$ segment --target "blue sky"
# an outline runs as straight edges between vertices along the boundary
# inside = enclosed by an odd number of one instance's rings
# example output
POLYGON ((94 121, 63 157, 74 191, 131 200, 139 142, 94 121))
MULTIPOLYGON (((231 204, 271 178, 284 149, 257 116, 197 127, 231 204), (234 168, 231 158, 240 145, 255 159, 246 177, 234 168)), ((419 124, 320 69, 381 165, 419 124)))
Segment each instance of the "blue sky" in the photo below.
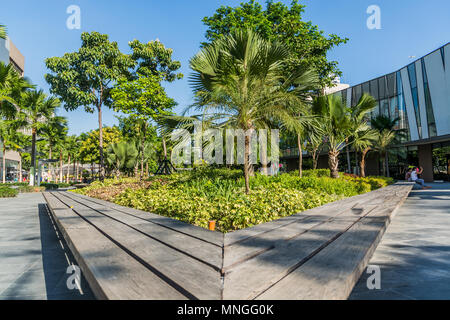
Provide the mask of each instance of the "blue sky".
MULTIPOLYGON (((191 102, 192 94, 186 78, 189 73, 188 60, 198 51, 199 43, 203 41, 206 28, 201 21, 204 16, 211 16, 220 5, 237 6, 241 1, 197 0, 177 0, 167 1, 145 0, 112 1, 108 0, 24 0, 20 1, 2 1, 0 15, 0 23, 7 25, 10 37, 26 58, 25 73, 37 85, 47 91, 48 87, 43 76, 46 72, 44 61, 45 57, 58 56, 78 49, 80 45, 80 33, 84 31, 96 31, 108 34, 111 40, 118 42, 122 51, 128 52, 128 41, 135 39, 146 42, 157 38, 168 47, 173 48, 174 52, 173 57, 181 62, 185 79, 166 85, 167 93, 179 103, 175 111, 183 110, 191 102), (74 4, 81 8, 81 30, 66 29, 67 7, 74 4)), ((446 0, 425 1, 421 0, 305 0, 300 3, 307 5, 303 20, 310 20, 327 34, 334 33, 350 39, 348 43, 335 49, 329 54, 329 58, 338 61, 343 74, 341 81, 352 85, 396 70, 414 60, 409 56, 420 57, 450 41, 450 1, 446 0), (367 7, 374 4, 381 8, 381 30, 369 30, 366 25, 366 21, 369 16, 366 12, 367 7)), ((71 135, 97 128, 97 114, 86 114, 82 108, 76 111, 58 113, 68 117, 71 135)), ((103 124, 111 125, 116 122, 113 111, 105 111, 103 124)), ((287 4, 291 1, 281 1, 287 4)))

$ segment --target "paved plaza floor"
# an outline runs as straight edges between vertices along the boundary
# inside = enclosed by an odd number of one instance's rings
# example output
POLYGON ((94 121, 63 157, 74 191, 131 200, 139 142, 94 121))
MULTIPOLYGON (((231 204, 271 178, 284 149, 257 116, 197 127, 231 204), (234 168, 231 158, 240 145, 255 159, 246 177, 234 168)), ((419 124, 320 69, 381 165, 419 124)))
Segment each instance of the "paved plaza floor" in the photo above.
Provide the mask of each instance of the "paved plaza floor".
POLYGON ((75 283, 69 277, 74 274, 71 270, 67 273, 68 266, 75 262, 64 240, 57 230, 47 210, 44 199, 41 193, 31 193, 27 194, 20 194, 15 198, 0 198, 0 300, 31 299, 35 300, 70 299, 92 299, 93 296, 84 279, 81 279, 81 290, 68 288, 67 281, 71 284, 75 283))
MULTIPOLYGON (((381 289, 368 290, 367 285, 367 278, 371 275, 364 272, 349 299, 450 299, 450 183, 432 184, 433 189, 425 190, 413 190, 410 195, 393 219, 369 264, 379 266, 381 273, 381 289)), ((8 199, 0 199, 0 299, 94 299, 84 278, 81 279, 81 290, 74 289, 70 290, 67 286, 67 279, 71 274, 67 274, 67 267, 75 262, 64 240, 58 232, 47 210, 43 196, 39 193, 31 193, 8 199)))
POLYGON ((450 183, 431 183, 432 189, 426 190, 413 190, 393 219, 369 263, 380 267, 381 281, 381 289, 368 290, 367 285, 367 280, 371 275, 365 271, 351 294, 350 299, 450 299, 450 183))

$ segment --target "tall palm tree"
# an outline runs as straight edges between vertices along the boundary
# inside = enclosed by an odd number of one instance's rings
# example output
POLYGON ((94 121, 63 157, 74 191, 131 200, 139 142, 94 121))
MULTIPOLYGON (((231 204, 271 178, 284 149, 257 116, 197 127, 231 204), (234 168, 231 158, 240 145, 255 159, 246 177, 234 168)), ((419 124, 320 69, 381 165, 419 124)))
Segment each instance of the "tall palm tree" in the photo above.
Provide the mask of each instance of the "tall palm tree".
POLYGON ((8 118, 12 120, 17 112, 16 106, 21 95, 25 90, 33 87, 26 78, 23 78, 19 75, 11 64, 7 65, 0 61, 0 116, 8 118))
POLYGON ((383 160, 383 175, 384 175, 388 177, 390 176, 389 170, 388 157, 388 149, 389 147, 395 139, 396 135, 395 131, 393 131, 385 129, 384 131, 378 132, 378 137, 375 144, 376 148, 379 152, 381 157, 383 160))
POLYGON ((375 104, 375 100, 370 95, 364 94, 360 99, 356 106, 352 108, 347 108, 343 103, 341 98, 333 95, 325 96, 321 96, 315 99, 313 103, 313 113, 320 117, 323 126, 324 134, 328 148, 328 160, 331 178, 339 178, 338 165, 338 157, 341 151, 344 147, 353 144, 352 137, 359 132, 368 128, 367 123, 365 119, 365 115, 372 110, 375 104))
MULTIPOLYGON (((310 94, 310 85, 317 82, 317 75, 311 69, 300 69, 291 74, 285 74, 283 66, 290 54, 287 48, 280 43, 266 41, 257 34, 249 30, 236 30, 206 46, 190 60, 190 66, 194 72, 189 79, 195 94, 195 103, 193 107, 202 110, 205 118, 213 119, 223 127, 242 129, 247 132, 260 128, 268 128, 273 120, 281 122, 285 128, 293 130, 299 127, 297 117, 305 108, 304 102, 310 94)), ((250 136, 246 135, 244 141, 244 173, 246 194, 250 191, 249 182, 250 164, 250 136)))
POLYGON ((36 151, 36 140, 37 136, 45 125, 45 122, 49 119, 54 116, 56 110, 60 105, 60 101, 56 98, 52 96, 48 97, 42 90, 30 90, 23 94, 19 105, 21 117, 27 123, 26 127, 31 128, 32 141, 31 160, 30 181, 30 185, 34 185, 35 181, 36 151))

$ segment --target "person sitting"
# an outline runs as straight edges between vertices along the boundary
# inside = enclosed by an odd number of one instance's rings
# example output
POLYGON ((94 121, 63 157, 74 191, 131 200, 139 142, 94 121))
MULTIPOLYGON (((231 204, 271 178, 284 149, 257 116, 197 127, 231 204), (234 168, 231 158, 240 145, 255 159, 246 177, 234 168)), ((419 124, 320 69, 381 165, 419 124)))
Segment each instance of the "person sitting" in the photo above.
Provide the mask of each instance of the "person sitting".
POLYGON ((408 168, 405 174, 405 180, 409 182, 413 181, 411 179, 411 177, 412 167, 411 167, 409 168, 408 168))
POLYGON ((420 169, 414 166, 414 168, 411 173, 411 181, 415 182, 415 183, 420 185, 422 188, 423 189, 427 189, 431 188, 431 186, 427 186, 424 184, 424 180, 419 178, 418 177, 419 174, 422 174, 423 170, 423 169, 421 166, 420 169))

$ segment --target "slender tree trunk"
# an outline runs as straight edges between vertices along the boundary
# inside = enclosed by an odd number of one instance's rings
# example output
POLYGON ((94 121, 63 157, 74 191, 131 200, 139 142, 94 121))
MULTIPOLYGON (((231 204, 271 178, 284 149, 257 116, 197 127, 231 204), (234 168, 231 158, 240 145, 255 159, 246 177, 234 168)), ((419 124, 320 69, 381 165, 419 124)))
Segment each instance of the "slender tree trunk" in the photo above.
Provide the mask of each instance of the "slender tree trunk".
POLYGON ((386 164, 385 157, 387 156, 383 155, 385 156, 382 156, 383 172, 383 176, 386 176, 386 164))
POLYGON ((303 159, 302 148, 301 136, 299 135, 297 135, 297 139, 299 154, 299 176, 301 179, 302 175, 302 163, 303 159))
POLYGON ((6 148, 4 142, 3 143, 3 151, 2 168, 2 181, 5 185, 6 181, 6 152, 6 148))
POLYGON ((31 158, 31 163, 30 174, 29 185, 34 186, 35 184, 35 175, 36 167, 35 169, 36 161, 36 137, 37 131, 36 133, 36 128, 32 128, 32 139, 31 158))
POLYGON ((71 157, 69 153, 68 157, 68 161, 66 173, 66 183, 69 183, 70 167, 71 161, 71 157))
POLYGON ((250 190, 249 181, 250 161, 249 157, 250 153, 250 137, 247 135, 245 135, 245 141, 244 160, 244 169, 245 189, 246 194, 249 194, 250 190))
POLYGON ((348 173, 352 174, 350 173, 352 173, 351 167, 351 164, 350 153, 348 145, 346 145, 346 155, 347 159, 348 173))
POLYGON ((360 165, 360 173, 361 177, 365 177, 365 158, 367 154, 367 152, 371 149, 367 148, 362 151, 360 165))
POLYGON ((76 164, 76 182, 80 181, 79 180, 79 162, 77 159, 76 164))
POLYGON ((92 161, 91 164, 91 179, 94 180, 94 165, 92 161))
POLYGON ((339 151, 334 150, 330 150, 328 153, 329 157, 329 162, 330 176, 333 178, 339 178, 338 165, 338 161, 339 151))
POLYGON ((20 154, 19 165, 19 182, 22 182, 23 178, 22 171, 22 154, 20 154))
POLYGON ((99 175, 100 181, 104 181, 105 174, 104 169, 104 164, 103 145, 103 137, 102 118, 102 107, 101 102, 98 106, 98 113, 99 133, 99 144, 100 162, 100 166, 99 175))
POLYGON ((164 159, 167 159, 167 151, 166 144, 164 136, 162 139, 162 143, 163 149, 164 159))
POLYGON ((60 169, 59 180, 61 184, 63 181, 63 159, 62 152, 60 149, 60 169))
POLYGON ((141 140, 141 162, 140 167, 141 165, 140 176, 140 180, 142 180, 144 175, 144 146, 145 142, 144 141, 144 137, 142 137, 141 140))
MULTIPOLYGON (((53 180, 53 173, 52 175, 53 166, 51 162, 49 164, 49 177, 48 175, 49 182, 53 180)), ((49 158, 51 161, 52 157, 52 146, 50 143, 49 148, 49 158)))
POLYGON ((148 179, 149 175, 149 171, 148 160, 146 163, 146 176, 148 179))
POLYGON ((313 170, 316 170, 317 169, 318 159, 318 151, 317 149, 313 149, 312 156, 313 166, 313 170))
POLYGON ((389 177, 390 177, 389 167, 389 163, 388 154, 387 151, 385 156, 386 170, 386 176, 389 177))
POLYGON ((77 180, 76 179, 76 173, 75 175, 76 171, 76 164, 77 160, 75 159, 74 158, 73 165, 73 181, 77 180))

